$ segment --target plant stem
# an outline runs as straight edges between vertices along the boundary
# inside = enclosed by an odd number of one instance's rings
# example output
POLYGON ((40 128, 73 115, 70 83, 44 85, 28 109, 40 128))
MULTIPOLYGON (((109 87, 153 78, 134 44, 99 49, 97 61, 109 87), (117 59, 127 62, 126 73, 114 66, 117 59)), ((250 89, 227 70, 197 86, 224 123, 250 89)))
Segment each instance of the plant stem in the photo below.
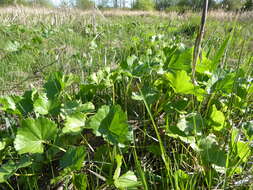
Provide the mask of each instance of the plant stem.
POLYGON ((47 142, 45 141, 44 143, 51 146, 56 148, 64 152, 67 152, 65 149, 53 144, 49 142, 47 142))
POLYGON ((144 103, 151 120, 153 126, 158 140, 159 141, 160 151, 161 149, 162 158, 164 162, 167 172, 167 175, 171 176, 170 173, 171 175, 170 165, 171 167, 171 162, 167 154, 166 153, 161 137, 159 133, 158 128, 155 123, 154 119, 151 113, 150 109, 142 92, 138 85, 137 86, 140 93, 143 98, 144 103))
POLYGON ((201 46, 201 42, 203 38, 204 34, 205 25, 206 21, 208 6, 208 0, 205 0, 203 5, 203 9, 202 14, 201 23, 198 35, 197 36, 195 41, 194 50, 192 66, 192 81, 195 86, 197 83, 195 77, 196 69, 196 65, 199 57, 201 46))

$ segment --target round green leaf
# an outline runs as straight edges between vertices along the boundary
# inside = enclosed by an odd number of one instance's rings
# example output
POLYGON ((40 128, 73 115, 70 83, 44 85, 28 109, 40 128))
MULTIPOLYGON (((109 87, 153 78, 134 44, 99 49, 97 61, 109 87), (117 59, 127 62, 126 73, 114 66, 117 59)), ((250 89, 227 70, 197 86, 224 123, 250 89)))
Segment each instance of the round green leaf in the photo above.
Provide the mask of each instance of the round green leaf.
POLYGON ((77 113, 73 114, 69 116, 67 116, 64 128, 62 130, 63 133, 76 133, 81 132, 84 126, 85 126, 86 116, 85 114, 81 113, 77 113))
POLYGON ((54 139, 57 133, 57 129, 56 124, 48 119, 44 118, 32 119, 28 119, 24 120, 21 122, 21 126, 22 127, 18 128, 17 135, 14 142, 15 149, 17 150, 19 154, 28 153, 43 153, 44 149, 43 143, 54 139))
POLYGON ((112 144, 116 144, 122 146, 126 145, 127 144, 131 141, 132 141, 132 130, 129 126, 127 122, 127 117, 126 113, 122 110, 120 106, 116 105, 111 107, 107 106, 102 106, 98 111, 91 119, 89 124, 89 128, 92 128, 94 133, 98 136, 103 136, 103 138, 112 144))

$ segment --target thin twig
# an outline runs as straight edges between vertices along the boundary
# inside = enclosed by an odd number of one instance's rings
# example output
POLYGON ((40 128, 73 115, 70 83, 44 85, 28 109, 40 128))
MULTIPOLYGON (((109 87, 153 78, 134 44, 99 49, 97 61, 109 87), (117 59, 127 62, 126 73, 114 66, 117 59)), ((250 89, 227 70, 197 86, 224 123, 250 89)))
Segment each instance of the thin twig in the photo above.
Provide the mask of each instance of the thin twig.
POLYGON ((198 35, 197 36, 195 41, 194 50, 192 66, 192 81, 194 85, 197 85, 196 78, 195 80, 196 66, 199 57, 201 46, 201 42, 203 38, 204 34, 205 25, 206 21, 208 6, 208 0, 205 0, 203 5, 203 9, 202 14, 201 23, 198 35))
POLYGON ((106 181, 106 178, 95 172, 89 169, 86 170, 88 171, 103 181, 106 181))

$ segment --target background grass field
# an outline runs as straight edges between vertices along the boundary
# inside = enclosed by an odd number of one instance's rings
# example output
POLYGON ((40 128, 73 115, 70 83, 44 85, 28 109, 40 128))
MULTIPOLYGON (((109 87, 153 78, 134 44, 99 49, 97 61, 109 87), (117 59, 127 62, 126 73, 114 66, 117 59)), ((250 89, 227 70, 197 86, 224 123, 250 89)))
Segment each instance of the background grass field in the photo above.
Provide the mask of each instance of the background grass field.
MULTIPOLYGON (((1 8, 0 18, 1 22, 0 29, 1 64, 0 75, 0 88, 1 94, 12 91, 17 91, 29 88, 29 85, 38 82, 50 71, 60 70, 67 73, 72 72, 80 74, 84 69, 93 71, 105 65, 112 66, 122 61, 131 54, 136 53, 145 49, 145 46, 140 49, 136 49, 137 52, 131 52, 132 44, 139 41, 148 41, 151 36, 156 35, 166 35, 165 40, 169 41, 176 38, 190 47, 194 44, 198 25, 200 21, 200 16, 196 13, 187 13, 180 15, 175 12, 169 13, 113 10, 101 12, 97 10, 84 12, 84 11, 69 9, 56 9, 13 7, 1 8)), ((236 13, 219 11, 209 13, 203 47, 213 54, 221 44, 223 40, 231 31, 235 18, 237 23, 236 33, 228 53, 229 63, 233 64, 239 59, 240 49, 244 43, 243 59, 248 59, 249 54, 253 51, 252 36, 253 25, 252 21, 253 15, 249 12, 236 16, 236 13)))
POLYGON ((72 9, 56 9, 13 7, 0 8, 0 189, 68 189, 73 190, 94 189, 147 190, 174 189, 178 190, 213 189, 253 189, 253 153, 253 73, 252 69, 253 53, 253 12, 239 13, 218 11, 209 12, 201 51, 196 71, 196 86, 191 80, 193 49, 201 18, 199 13, 151 12, 99 10, 83 11, 72 9))

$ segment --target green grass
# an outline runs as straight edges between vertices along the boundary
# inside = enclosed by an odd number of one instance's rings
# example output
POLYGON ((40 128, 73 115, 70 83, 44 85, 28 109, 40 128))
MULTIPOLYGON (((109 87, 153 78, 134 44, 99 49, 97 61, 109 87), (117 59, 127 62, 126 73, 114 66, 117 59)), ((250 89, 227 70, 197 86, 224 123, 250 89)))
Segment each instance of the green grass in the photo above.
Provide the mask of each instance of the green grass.
POLYGON ((161 16, 157 13, 141 13, 121 12, 122 16, 118 13, 104 13, 105 17, 82 12, 37 9, 33 11, 27 8, 24 12, 16 11, 21 17, 15 17, 6 9, 0 15, 1 24, 0 29, 0 93, 4 95, 0 97, 0 189, 50 189, 60 187, 67 189, 189 189, 252 189, 252 174, 253 106, 252 63, 252 35, 253 25, 246 15, 242 15, 237 18, 229 13, 211 13, 207 21, 200 61, 197 65, 196 75, 197 87, 191 83, 191 66, 194 42, 200 18, 197 14, 190 13, 179 18, 175 13, 161 16))
MULTIPOLYGON (((55 16, 52 14, 40 12, 35 17, 28 12, 26 17, 22 17, 22 14, 17 11, 21 18, 15 17, 9 13, 3 14, 1 19, 8 18, 12 22, 1 22, 0 30, 1 36, 1 68, 0 72, 1 86, 0 84, 1 93, 8 92, 12 90, 27 89, 33 80, 25 80, 29 78, 37 77, 38 73, 40 78, 50 71, 64 70, 64 72, 74 72, 79 74, 83 68, 95 70, 106 64, 110 66, 116 65, 123 60, 129 55, 133 54, 137 55, 149 47, 149 39, 156 35, 164 35, 167 42, 174 40, 182 42, 188 46, 192 46, 195 36, 196 31, 200 18, 195 15, 190 15, 186 18, 178 18, 172 15, 172 18, 155 16, 126 16, 122 17, 118 16, 111 16, 104 18, 97 14, 95 18, 91 15, 81 15, 80 17, 74 12, 67 13, 55 12, 55 16), (134 44, 141 43, 143 47, 134 47, 134 44)), ((216 49, 220 46, 223 40, 228 34, 234 21, 220 20, 211 17, 208 21, 204 44, 204 48, 213 55, 216 49)), ((252 23, 246 20, 245 22, 238 22, 235 37, 229 49, 229 62, 233 63, 237 61, 240 53, 240 49, 245 41, 243 54, 248 54, 252 49, 252 23)), ((247 59, 248 55, 242 57, 247 59)))

